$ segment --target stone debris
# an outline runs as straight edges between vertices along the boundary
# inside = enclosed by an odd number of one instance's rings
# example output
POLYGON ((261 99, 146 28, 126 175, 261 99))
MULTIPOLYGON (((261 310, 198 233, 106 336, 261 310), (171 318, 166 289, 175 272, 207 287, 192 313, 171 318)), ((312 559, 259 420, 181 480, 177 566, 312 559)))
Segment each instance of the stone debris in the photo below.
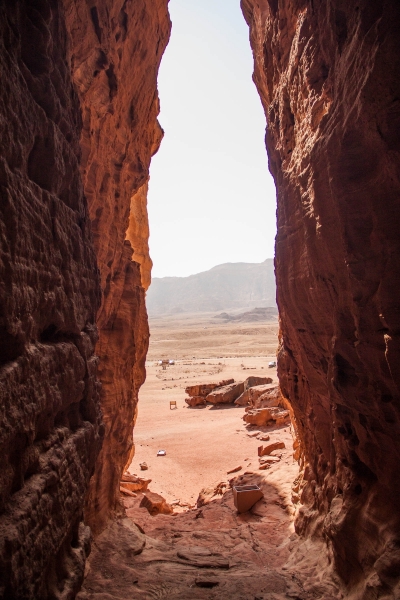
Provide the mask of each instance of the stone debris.
POLYGON ((276 463, 280 462, 280 457, 276 456, 268 456, 268 458, 260 458, 259 461, 259 469, 261 470, 265 470, 270 468, 273 464, 278 464, 276 463))
POLYGON ((124 495, 132 497, 136 497, 138 495, 134 493, 131 490, 124 486, 120 485, 120 493, 124 494, 124 495))
POLYGON ((150 479, 144 479, 139 477, 135 475, 132 475, 128 473, 124 473, 121 478, 120 485, 132 492, 142 491, 141 492, 148 490, 147 489, 152 480, 150 479))
POLYGON ((148 470, 149 467, 148 466, 146 462, 142 462, 144 463, 140 463, 140 465, 139 465, 141 469, 142 470, 148 470))
POLYGON ((206 397, 202 396, 192 396, 188 398, 185 398, 185 402, 189 405, 188 406, 192 407, 200 405, 205 405, 206 403, 206 397))
POLYGON ((206 397, 206 401, 212 404, 223 404, 232 403, 243 393, 244 387, 244 382, 239 383, 234 383, 217 388, 213 391, 206 397))
POLYGON ((147 491, 144 495, 139 507, 145 507, 151 515, 154 516, 160 514, 173 514, 173 509, 166 501, 162 496, 156 493, 147 491))
POLYGON ((269 441, 270 439, 270 435, 268 434, 258 434, 257 437, 260 441, 269 441))
POLYGON ((193 386, 189 386, 185 388, 185 392, 190 396, 196 396, 205 397, 215 389, 221 387, 234 383, 234 379, 227 379, 229 380, 224 380, 218 383, 198 384, 193 386))
POLYGON ((241 406, 246 406, 251 403, 252 393, 250 390, 254 389, 260 386, 264 386, 270 384, 274 381, 269 377, 264 377, 250 376, 245 380, 244 385, 244 390, 242 394, 235 400, 235 404, 241 406))
POLYGON ((247 408, 243 420, 247 423, 251 425, 264 426, 270 421, 274 421, 278 425, 285 423, 289 420, 289 411, 278 407, 274 406, 270 407, 254 409, 247 408))
POLYGON ((228 471, 227 470, 227 474, 230 474, 238 472, 238 471, 242 470, 242 466, 238 466, 234 468, 228 471))
POLYGON ((265 446, 262 445, 258 447, 258 455, 259 457, 267 455, 270 455, 274 450, 281 449, 285 448, 285 443, 282 441, 277 441, 265 446))

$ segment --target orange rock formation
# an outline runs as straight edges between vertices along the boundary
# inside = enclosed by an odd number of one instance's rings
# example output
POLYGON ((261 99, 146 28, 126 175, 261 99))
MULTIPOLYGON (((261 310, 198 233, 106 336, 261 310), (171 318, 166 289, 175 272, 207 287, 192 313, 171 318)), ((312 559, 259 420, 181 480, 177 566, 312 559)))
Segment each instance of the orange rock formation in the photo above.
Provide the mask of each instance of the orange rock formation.
POLYGON ((394 586, 399 573, 399 506, 400 360, 399 262, 400 184, 399 163, 400 141, 400 52, 400 6, 397 0, 378 2, 367 0, 340 2, 333 0, 242 0, 243 12, 248 23, 255 62, 254 78, 268 119, 266 139, 270 168, 276 180, 278 201, 276 251, 277 296, 282 332, 278 369, 283 394, 292 404, 307 466, 304 473, 305 486, 301 496, 304 506, 297 519, 297 531, 304 536, 320 530, 333 554, 337 568, 344 581, 361 598, 384 596, 394 586))
POLYGON ((159 109, 156 80, 160 60, 169 36, 170 26, 166 0, 103 0, 99 3, 66 0, 58 3, 20 0, 0 5, 0 67, 3 81, 0 99, 2 143, 0 174, 1 197, 0 210, 0 374, 2 459, 0 517, 0 597, 15 598, 73 597, 83 576, 85 558, 89 548, 90 529, 99 532, 115 509, 123 469, 132 449, 132 431, 139 388, 145 377, 144 365, 149 336, 144 298, 151 277, 147 245, 146 187, 151 156, 157 149, 163 133, 156 120, 159 109), (85 502, 85 523, 82 516, 85 502))
POLYGON ((104 1, 92 6, 65 0, 66 23, 70 38, 70 56, 73 78, 80 98, 83 126, 81 137, 82 156, 81 171, 85 192, 88 202, 98 266, 101 278, 102 302, 97 318, 99 340, 96 349, 99 359, 99 376, 101 383, 101 405, 105 430, 104 441, 90 489, 86 510, 87 521, 93 530, 100 531, 115 508, 121 474, 132 453, 132 433, 139 388, 145 377, 144 367, 149 337, 144 293, 150 282, 151 262, 148 255, 148 227, 146 205, 147 184, 151 157, 158 149, 163 134, 157 120, 159 105, 157 90, 157 74, 160 61, 169 36, 170 24, 165 0, 132 2, 104 1))
MULTIPOLYGON (((17 0, 0 4, 0 127, 2 143, 0 158, 0 446, 3 464, 0 475, 0 596, 6 598, 73 598, 79 588, 90 543, 89 525, 99 532, 115 509, 123 469, 132 451, 132 432, 139 388, 143 380, 148 331, 144 297, 150 278, 147 238, 146 194, 151 156, 157 149, 163 134, 158 123, 157 71, 170 31, 166 0, 61 0, 17 0)), ((282 333, 279 357, 279 374, 285 407, 293 411, 299 436, 294 449, 305 466, 303 488, 295 483, 303 505, 297 519, 297 531, 304 537, 319 531, 325 538, 338 571, 353 598, 399 597, 399 484, 400 313, 399 308, 400 132, 400 6, 398 0, 242 0, 255 59, 255 79, 267 117, 267 146, 278 193, 276 272, 282 333)), ((143 550, 143 539, 133 553, 143 550)))

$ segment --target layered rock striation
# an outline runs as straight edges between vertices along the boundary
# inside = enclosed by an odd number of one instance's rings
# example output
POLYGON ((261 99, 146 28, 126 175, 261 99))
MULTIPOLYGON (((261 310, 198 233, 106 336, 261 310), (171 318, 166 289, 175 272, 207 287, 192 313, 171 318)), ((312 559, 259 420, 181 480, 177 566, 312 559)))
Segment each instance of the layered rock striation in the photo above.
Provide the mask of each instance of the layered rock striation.
POLYGON ((90 529, 99 532, 115 509, 122 472, 132 450, 132 431, 139 388, 145 377, 144 363, 149 337, 144 297, 150 278, 151 261, 148 257, 146 195, 150 159, 161 141, 162 131, 158 123, 157 71, 170 31, 166 0, 105 0, 101 2, 17 0, 0 6, 0 125, 2 144, 0 159, 0 441, 2 468, 0 475, 0 596, 6 598, 72 598, 79 587, 90 542, 90 529))
POLYGON ((100 281, 91 237, 89 216, 79 169, 81 150, 79 142, 82 126, 79 101, 72 82, 67 57, 67 33, 61 4, 54 2, 21 1, 0 3, 0 134, 2 142, 0 160, 0 590, 0 598, 72 598, 80 586, 91 533, 83 521, 83 505, 100 445, 99 383, 96 374, 97 364, 94 349, 97 338, 95 319, 100 303, 100 281))
POLYGON ((306 466, 302 496, 303 507, 297 519, 297 531, 304 535, 321 532, 332 551, 337 569, 346 584, 358 598, 386 596, 398 581, 400 562, 400 523, 398 466, 400 457, 400 338, 399 281, 400 263, 400 172, 399 168, 400 136, 400 6, 397 0, 349 0, 242 0, 243 12, 248 23, 255 62, 254 78, 267 116, 266 140, 270 167, 277 186, 277 218, 276 259, 277 297, 282 329, 278 368, 282 391, 293 407, 306 466))
POLYGON ((102 384, 101 404, 105 429, 104 442, 92 481, 86 509, 86 519, 94 531, 101 530, 115 509, 122 472, 133 451, 132 433, 139 389, 145 378, 145 360, 149 336, 144 294, 150 282, 151 261, 148 256, 148 229, 146 203, 150 160, 159 147, 163 132, 157 121, 159 106, 157 91, 157 75, 160 61, 169 37, 170 25, 166 1, 104 0, 100 3, 64 0, 65 16, 70 38, 70 56, 73 78, 80 99, 83 125, 81 139, 82 154, 81 173, 88 204, 103 294, 101 307, 96 318, 100 336, 95 350, 99 357, 99 376, 102 384))

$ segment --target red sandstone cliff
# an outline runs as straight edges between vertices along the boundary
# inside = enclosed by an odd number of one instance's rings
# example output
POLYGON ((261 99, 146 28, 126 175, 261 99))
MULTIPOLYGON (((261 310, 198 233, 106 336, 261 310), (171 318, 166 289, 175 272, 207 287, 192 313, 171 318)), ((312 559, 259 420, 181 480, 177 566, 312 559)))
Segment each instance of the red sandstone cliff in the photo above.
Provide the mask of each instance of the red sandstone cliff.
POLYGON ((103 296, 97 319, 99 339, 96 349, 99 359, 99 376, 102 384, 101 405, 105 429, 104 441, 91 485, 86 511, 86 518, 92 529, 100 531, 115 508, 122 471, 131 453, 133 424, 139 389, 145 378, 145 360, 149 336, 144 292, 150 281, 150 266, 147 245, 148 230, 146 206, 146 195, 151 155, 157 150, 162 138, 162 131, 157 121, 159 106, 157 91, 157 75, 160 61, 169 37, 170 25, 166 0, 104 0, 100 3, 63 0, 70 39, 70 55, 73 77, 81 103, 83 126, 81 138, 82 155, 81 170, 85 193, 88 202, 103 296), (138 262, 132 254, 132 243, 138 254, 138 262))
POLYGON ((302 500, 304 505, 297 519, 297 530, 304 535, 321 532, 332 551, 340 575, 357 598, 383 598, 397 582, 400 570, 399 443, 400 355, 400 237, 399 233, 400 215, 400 6, 397 0, 349 0, 242 0, 243 12, 248 23, 255 62, 254 78, 268 119, 266 140, 271 170, 276 180, 278 201, 276 251, 277 296, 282 328, 282 342, 279 354, 279 375, 284 395, 290 400, 295 414, 307 465, 302 500))
POLYGON ((144 379, 148 332, 144 295, 151 276, 147 245, 146 187, 151 156, 157 149, 163 134, 158 123, 157 71, 170 31, 166 0, 117 0, 87 1, 17 0, 0 6, 0 128, 2 145, 0 158, 0 447, 3 456, 0 477, 0 596, 7 598, 73 598, 80 584, 91 534, 86 524, 100 531, 116 506, 120 475, 132 449, 132 431, 139 387, 144 379))
POLYGON ((57 3, 20 1, 0 3, 0 129, 1 143, 0 166, 0 583, 0 598, 71 598, 79 587, 89 546, 90 532, 83 522, 83 505, 99 448, 100 411, 94 347, 97 338, 95 318, 100 302, 100 286, 90 230, 90 222, 79 171, 81 118, 78 98, 74 90, 66 57, 67 37, 63 16, 57 3))

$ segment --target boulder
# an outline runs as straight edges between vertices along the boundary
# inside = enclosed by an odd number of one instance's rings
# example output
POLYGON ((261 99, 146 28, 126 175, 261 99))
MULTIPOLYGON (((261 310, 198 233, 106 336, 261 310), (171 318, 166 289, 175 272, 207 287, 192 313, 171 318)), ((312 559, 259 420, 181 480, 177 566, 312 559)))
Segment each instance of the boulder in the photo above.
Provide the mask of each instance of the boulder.
POLYGON ((279 407, 273 406, 275 407, 269 407, 254 409, 247 408, 243 420, 247 423, 251 425, 255 425, 260 426, 266 425, 269 421, 273 420, 279 425, 289 420, 289 411, 282 409, 279 407))
POLYGON ((283 406, 283 401, 279 386, 275 386, 268 389, 263 393, 259 396, 255 398, 253 404, 254 408, 258 408, 276 406, 283 406))
POLYGON ((258 447, 258 455, 259 457, 267 455, 270 455, 274 450, 281 449, 285 448, 285 443, 282 441, 276 441, 266 446, 262 446, 258 447))
MULTIPOLYGON (((249 404, 254 405, 257 401, 258 397, 269 391, 271 388, 269 387, 272 382, 272 379, 267 377, 259 377, 251 376, 245 380, 244 385, 244 392, 235 400, 235 404, 241 406, 246 406, 249 404)), ((276 385, 273 389, 280 389, 276 385)))
POLYGON ((212 404, 227 403, 232 403, 243 393, 244 389, 244 383, 242 382, 240 383, 233 383, 216 389, 207 396, 206 400, 212 404))
POLYGON ((127 473, 122 475, 120 485, 132 492, 141 491, 146 491, 148 487, 152 480, 143 479, 135 475, 131 475, 127 473))
POLYGON ((197 384, 197 385, 185 387, 185 391, 187 395, 194 397, 199 396, 205 397, 215 389, 224 386, 234 383, 234 379, 227 379, 229 380, 224 380, 218 383, 197 384))
POLYGON ((206 403, 206 398, 203 396, 193 396, 185 398, 185 402, 189 405, 188 406, 192 407, 200 405, 205 405, 206 403))
POLYGON ((235 401, 235 405, 242 406, 247 406, 249 403, 250 402, 249 397, 249 390, 245 390, 235 401))
POLYGON ((245 380, 244 385, 244 389, 246 390, 252 387, 265 384, 272 384, 273 380, 269 377, 264 377, 250 376, 245 380))
POLYGON ((166 501, 162 496, 156 493, 147 491, 144 495, 139 507, 145 507, 151 515, 154 516, 160 514, 173 514, 173 509, 166 501))

